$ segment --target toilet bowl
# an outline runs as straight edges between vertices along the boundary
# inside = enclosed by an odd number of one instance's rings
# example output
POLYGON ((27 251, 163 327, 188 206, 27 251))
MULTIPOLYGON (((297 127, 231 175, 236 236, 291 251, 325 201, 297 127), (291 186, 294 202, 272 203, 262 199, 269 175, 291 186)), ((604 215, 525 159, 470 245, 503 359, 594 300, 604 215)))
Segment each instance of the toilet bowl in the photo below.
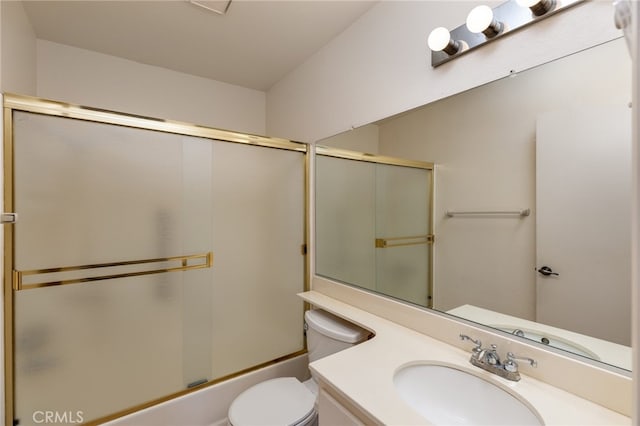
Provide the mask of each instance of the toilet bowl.
MULTIPOLYGON (((228 423, 233 426, 282 426, 286 425, 305 426, 317 426, 318 415, 315 407, 318 390, 318 385, 313 377, 305 382, 300 382, 296 377, 282 377, 264 381, 249 388, 236 397, 230 406, 228 412, 228 423)), ((307 343, 309 355, 309 363, 359 343, 367 339, 369 332, 327 312, 318 309, 305 312, 305 328, 307 332, 307 343)))
POLYGON ((242 393, 232 402, 228 412, 228 423, 233 426, 254 425, 298 425, 311 426, 316 424, 317 414, 315 408, 316 395, 306 386, 294 377, 285 377, 268 380, 253 386, 242 393))

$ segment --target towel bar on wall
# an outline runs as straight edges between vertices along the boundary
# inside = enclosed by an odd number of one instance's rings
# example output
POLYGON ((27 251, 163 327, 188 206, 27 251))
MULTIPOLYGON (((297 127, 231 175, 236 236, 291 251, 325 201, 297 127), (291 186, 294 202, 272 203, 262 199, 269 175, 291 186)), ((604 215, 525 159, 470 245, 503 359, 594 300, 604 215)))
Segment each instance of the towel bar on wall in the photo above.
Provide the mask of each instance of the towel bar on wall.
POLYGON ((446 210, 446 217, 463 216, 477 216, 481 215, 498 216, 511 216, 515 215, 523 217, 529 216, 531 212, 530 209, 521 209, 523 210, 507 211, 456 211, 446 210))
POLYGON ((171 257, 106 263, 77 266, 52 268, 23 271, 13 270, 13 289, 17 291, 39 288, 121 278, 125 278, 162 273, 192 270, 212 267, 213 259, 213 252, 201 254, 171 257), (51 280, 51 274, 72 273, 78 273, 78 271, 87 271, 102 268, 116 268, 116 270, 107 273, 77 277, 60 277, 56 280, 51 280), (45 281, 24 283, 24 276, 40 276, 42 275, 50 275, 45 281), (127 267, 151 264, 162 264, 150 269, 122 271, 127 267), (170 262, 174 265, 166 265, 170 262))

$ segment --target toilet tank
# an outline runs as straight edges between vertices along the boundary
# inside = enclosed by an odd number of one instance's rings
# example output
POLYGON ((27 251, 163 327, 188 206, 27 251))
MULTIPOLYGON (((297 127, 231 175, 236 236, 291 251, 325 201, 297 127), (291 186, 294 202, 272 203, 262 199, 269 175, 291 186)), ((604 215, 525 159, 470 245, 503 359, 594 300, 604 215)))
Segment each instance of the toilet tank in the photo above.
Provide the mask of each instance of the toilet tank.
POLYGON ((368 338, 370 332, 350 322, 320 309, 310 310, 305 313, 305 318, 307 334, 307 344, 309 363, 314 361, 360 343, 368 338))

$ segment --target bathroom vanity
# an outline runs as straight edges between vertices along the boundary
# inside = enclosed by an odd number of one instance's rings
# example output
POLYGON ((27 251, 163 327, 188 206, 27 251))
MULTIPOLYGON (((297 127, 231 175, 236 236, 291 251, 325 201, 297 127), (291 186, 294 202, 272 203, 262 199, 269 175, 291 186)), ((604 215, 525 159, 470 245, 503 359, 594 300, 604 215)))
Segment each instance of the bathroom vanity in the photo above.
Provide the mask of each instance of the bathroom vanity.
MULTIPOLYGON (((366 424, 405 425, 432 424, 437 422, 418 413, 400 393, 396 379, 398 371, 409 366, 421 364, 432 364, 444 366, 470 374, 499 388, 533 413, 540 425, 631 425, 631 419, 625 415, 561 389, 529 375, 533 368, 526 363, 520 362, 521 381, 510 381, 472 366, 469 361, 473 344, 468 344, 468 350, 453 346, 338 300, 316 291, 299 294, 307 302, 344 318, 375 333, 375 337, 361 344, 310 364, 320 383, 319 413, 320 425, 339 424, 353 425, 366 424)), ((501 403, 491 400, 487 409, 496 420, 491 424, 501 424, 501 403)), ((458 386, 452 396, 451 407, 459 407, 465 404, 462 394, 465 389, 458 386)), ((462 323, 459 330, 450 330, 457 335, 462 332, 470 334, 462 323)), ((537 369, 553 368, 541 360, 537 369)), ((483 404, 484 392, 478 392, 478 401, 483 404)), ((502 343, 498 342, 498 352, 506 355, 506 349, 499 348, 502 343)), ((534 353, 522 353, 517 355, 536 357, 534 353)), ((624 392, 619 389, 608 389, 611 393, 624 392)), ((596 385, 585 380, 582 385, 596 385)), ((446 384, 441 394, 447 394, 446 384)), ((485 341, 486 347, 493 342, 485 341)))

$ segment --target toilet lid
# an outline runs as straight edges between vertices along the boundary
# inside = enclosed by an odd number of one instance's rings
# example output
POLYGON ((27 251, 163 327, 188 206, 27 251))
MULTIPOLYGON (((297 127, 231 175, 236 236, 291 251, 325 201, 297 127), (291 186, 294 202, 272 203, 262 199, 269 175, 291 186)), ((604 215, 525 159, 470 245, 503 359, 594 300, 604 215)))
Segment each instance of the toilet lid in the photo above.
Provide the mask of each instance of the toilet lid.
POLYGON ((235 426, 250 425, 294 425, 312 414, 314 409, 315 395, 304 385, 294 377, 286 377, 268 380, 251 387, 242 393, 234 400, 229 409, 228 415, 230 423, 235 426))

